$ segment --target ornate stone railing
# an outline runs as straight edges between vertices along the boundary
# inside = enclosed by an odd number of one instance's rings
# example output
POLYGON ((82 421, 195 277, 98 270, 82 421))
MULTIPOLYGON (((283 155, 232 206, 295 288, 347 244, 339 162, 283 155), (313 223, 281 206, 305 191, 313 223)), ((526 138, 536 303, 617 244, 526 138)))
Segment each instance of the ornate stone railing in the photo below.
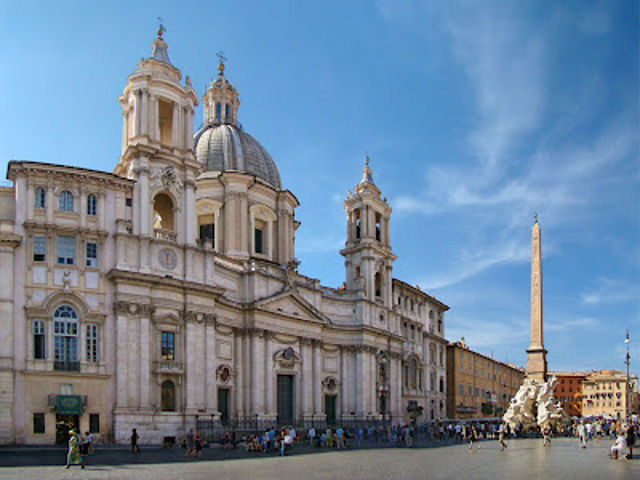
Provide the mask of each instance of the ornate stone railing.
POLYGON ((154 231, 155 238, 160 239, 167 240, 172 242, 176 242, 177 238, 177 234, 174 232, 170 230, 164 229, 159 229, 155 228, 154 231))

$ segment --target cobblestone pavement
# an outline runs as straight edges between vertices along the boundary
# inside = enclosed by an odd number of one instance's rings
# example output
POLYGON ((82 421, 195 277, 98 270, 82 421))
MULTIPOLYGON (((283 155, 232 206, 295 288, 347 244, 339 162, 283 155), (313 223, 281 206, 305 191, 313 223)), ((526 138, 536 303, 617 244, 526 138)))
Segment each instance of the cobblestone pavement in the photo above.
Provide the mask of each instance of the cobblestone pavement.
MULTIPOLYGON (((78 466, 66 471, 63 467, 64 455, 59 449, 49 452, 39 449, 21 454, 26 449, 0 449, 0 461, 6 456, 13 458, 13 465, 24 465, 29 458, 36 464, 41 456, 53 455, 61 460, 58 465, 0 467, 0 479, 22 480, 77 479, 150 479, 154 480, 175 479, 312 479, 462 479, 568 479, 640 479, 640 455, 636 453, 633 460, 609 460, 608 455, 609 440, 591 442, 587 449, 580 449, 577 439, 553 439, 551 447, 543 447, 540 439, 511 440, 505 452, 500 451, 496 441, 480 442, 480 449, 468 450, 467 446, 461 444, 427 448, 389 448, 336 451, 316 450, 311 454, 309 449, 296 447, 292 455, 283 458, 270 455, 233 452, 231 458, 221 459, 221 452, 208 452, 210 458, 199 460, 184 459, 179 452, 148 449, 137 455, 118 449, 106 449, 89 459, 90 465, 83 471, 78 466)), ((10 463, 5 458, 2 465, 10 463)))

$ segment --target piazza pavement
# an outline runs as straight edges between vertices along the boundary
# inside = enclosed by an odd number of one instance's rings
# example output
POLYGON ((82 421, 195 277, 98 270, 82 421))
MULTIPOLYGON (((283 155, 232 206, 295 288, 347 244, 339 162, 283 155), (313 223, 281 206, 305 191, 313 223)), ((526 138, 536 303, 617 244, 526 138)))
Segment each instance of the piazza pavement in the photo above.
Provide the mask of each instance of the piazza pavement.
POLYGON ((223 452, 217 449, 206 449, 202 460, 186 459, 178 449, 146 448, 139 454, 133 454, 121 448, 104 448, 91 457, 85 470, 75 467, 69 470, 64 470, 64 450, 59 448, 46 449, 9 447, 0 449, 0 479, 22 480, 77 479, 161 480, 166 479, 348 479, 352 480, 365 479, 534 479, 572 478, 585 479, 640 479, 640 452, 635 453, 633 460, 610 460, 607 455, 611 441, 591 441, 587 449, 581 449, 577 439, 554 438, 551 447, 543 447, 540 439, 509 440, 506 451, 499 451, 497 440, 480 441, 480 449, 467 450, 467 444, 445 444, 438 446, 411 448, 374 448, 348 449, 343 451, 296 447, 290 456, 281 457, 271 454, 247 453, 243 451, 223 452))

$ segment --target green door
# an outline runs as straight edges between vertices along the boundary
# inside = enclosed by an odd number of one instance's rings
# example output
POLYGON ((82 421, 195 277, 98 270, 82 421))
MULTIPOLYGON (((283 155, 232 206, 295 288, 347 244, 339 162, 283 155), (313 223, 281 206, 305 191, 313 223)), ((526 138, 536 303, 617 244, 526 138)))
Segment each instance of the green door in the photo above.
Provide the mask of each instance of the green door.
POLYGON ((222 389, 218 388, 218 409, 221 414, 220 418, 221 424, 227 426, 229 423, 229 389, 222 389))
POLYGON ((336 425, 336 395, 325 395, 325 407, 326 421, 327 425, 336 425))
POLYGON ((293 375, 277 375, 277 399, 278 421, 279 425, 292 425, 294 422, 294 390, 295 380, 293 375))

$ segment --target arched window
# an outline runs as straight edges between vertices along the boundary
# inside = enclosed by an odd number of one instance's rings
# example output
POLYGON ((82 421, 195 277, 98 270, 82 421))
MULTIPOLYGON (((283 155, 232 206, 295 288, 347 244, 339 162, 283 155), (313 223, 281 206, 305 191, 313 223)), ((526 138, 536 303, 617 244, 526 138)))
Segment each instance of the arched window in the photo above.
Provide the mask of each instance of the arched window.
POLYGON ((165 380, 161 385, 161 411, 175 411, 175 386, 173 382, 169 380, 165 380))
POLYGON ((381 241, 381 215, 378 213, 376 213, 375 218, 375 233, 376 239, 377 241, 381 241))
POLYGON ((73 204, 73 194, 69 191, 61 191, 59 198, 59 211, 72 212, 74 211, 73 204))
POLYGON ((225 120, 228 124, 229 123, 231 119, 230 118, 230 111, 229 104, 225 104, 225 120))
POLYGON ((93 216, 97 215, 97 199, 95 195, 93 194, 89 194, 87 198, 87 214, 93 216))
POLYGON ((69 305, 61 305, 55 311, 53 316, 54 326, 54 370, 75 371, 80 371, 80 364, 78 358, 78 316, 76 311, 69 305))
POLYGON ((158 193, 154 199, 154 229, 158 229, 174 231, 174 207, 172 199, 166 193, 158 193))
POLYGON ((357 208, 354 212, 355 232, 355 238, 360 240, 361 236, 361 227, 360 212, 357 208))
POLYGON ((220 103, 216 103, 215 106, 215 118, 216 122, 220 122, 221 120, 221 105, 220 103))
POLYGON ((40 209, 44 209, 46 206, 46 196, 45 191, 42 187, 37 187, 35 190, 35 208, 40 209))

